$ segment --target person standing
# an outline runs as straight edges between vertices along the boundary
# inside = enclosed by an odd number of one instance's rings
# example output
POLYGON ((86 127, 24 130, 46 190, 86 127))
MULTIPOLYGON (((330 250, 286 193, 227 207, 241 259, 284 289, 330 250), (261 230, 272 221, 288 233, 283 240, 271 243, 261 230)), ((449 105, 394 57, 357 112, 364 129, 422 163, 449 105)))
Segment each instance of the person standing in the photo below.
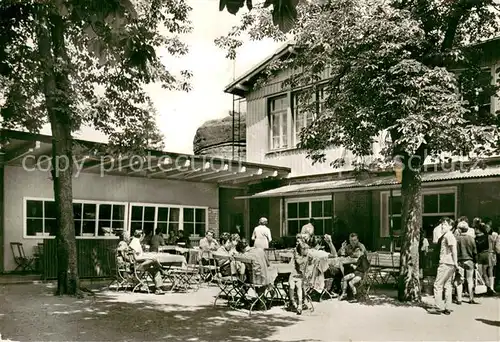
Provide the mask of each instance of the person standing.
MULTIPOLYGON (((475 239, 470 235, 469 230, 470 229, 468 225, 464 220, 458 224, 458 236, 456 237, 457 241, 457 257, 459 266, 463 269, 464 277, 467 283, 467 287, 469 295, 469 304, 478 304, 474 299, 474 271, 477 254, 475 239)), ((456 288, 457 290, 457 304, 461 304, 463 289, 463 284, 457 284, 456 288)))
POLYGON ((267 218, 263 217, 259 219, 259 225, 253 229, 252 239, 254 242, 254 247, 257 248, 265 249, 269 248, 269 244, 272 240, 271 233, 270 229, 267 226, 268 222, 267 218))
POLYGON ((457 241, 451 230, 451 219, 447 218, 443 218, 440 225, 442 234, 437 243, 440 249, 439 264, 434 285, 434 297, 437 310, 434 314, 444 314, 448 315, 452 312, 449 309, 452 303, 452 282, 453 276, 458 267, 457 250, 457 241), (443 288, 445 295, 445 302, 443 302, 443 288))

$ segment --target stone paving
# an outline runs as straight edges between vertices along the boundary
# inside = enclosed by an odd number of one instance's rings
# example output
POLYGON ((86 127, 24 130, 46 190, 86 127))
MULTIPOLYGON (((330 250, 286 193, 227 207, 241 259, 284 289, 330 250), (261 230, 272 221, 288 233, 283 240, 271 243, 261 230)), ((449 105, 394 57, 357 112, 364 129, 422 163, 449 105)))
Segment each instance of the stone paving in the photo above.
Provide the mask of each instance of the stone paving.
MULTIPOLYGON (((247 313, 227 309, 222 301, 215 309, 212 304, 217 289, 213 287, 203 288, 192 294, 167 294, 163 296, 102 291, 94 298, 89 297, 82 300, 66 297, 56 297, 52 296, 53 284, 17 284, 13 285, 0 285, 0 333, 4 340, 23 341, 240 341, 448 341, 500 341, 500 301, 496 298, 481 298, 481 305, 453 305, 454 312, 449 316, 436 316, 428 314, 423 308, 401 305, 386 295, 379 292, 373 296, 370 305, 332 300, 316 303, 314 313, 304 312, 301 317, 285 311, 280 307, 274 307, 266 312, 256 312, 249 318, 247 313)), ((432 299, 428 297, 424 302, 431 303, 432 299)))

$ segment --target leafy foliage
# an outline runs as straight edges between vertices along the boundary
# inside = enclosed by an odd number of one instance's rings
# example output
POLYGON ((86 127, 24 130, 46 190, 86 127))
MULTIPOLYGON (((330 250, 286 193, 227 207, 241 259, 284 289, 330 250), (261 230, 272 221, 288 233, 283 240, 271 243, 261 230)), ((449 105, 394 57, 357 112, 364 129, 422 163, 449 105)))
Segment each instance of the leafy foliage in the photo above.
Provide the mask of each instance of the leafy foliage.
MULTIPOLYGON (((65 105, 71 131, 78 131, 82 125, 88 125, 108 135, 112 146, 124 150, 138 150, 148 147, 161 147, 163 138, 156 126, 156 114, 151 101, 143 86, 159 81, 166 90, 189 90, 190 72, 184 71, 179 75, 171 74, 162 63, 159 52, 163 50, 174 56, 184 55, 188 50, 178 36, 191 30, 188 14, 191 9, 184 0, 136 0, 95 0, 81 1, 71 0, 23 1, 7 0, 0 3, 0 80, 3 102, 0 109, 4 128, 23 128, 36 133, 48 120, 46 99, 48 95, 44 86, 44 77, 47 64, 53 62, 43 59, 40 49, 46 47, 42 33, 46 30, 54 35, 55 20, 60 20, 63 31, 64 57, 54 61, 53 72, 68 76, 69 85, 61 94, 55 94, 65 105)), ((47 47, 52 51, 57 48, 50 40, 47 47)))
MULTIPOLYGON (((298 96, 304 112, 316 115, 316 103, 307 100, 320 89, 325 93, 323 109, 317 119, 301 133, 301 147, 307 150, 313 161, 325 161, 325 150, 335 146, 344 146, 360 157, 372 154, 372 141, 383 131, 389 131, 392 143, 384 153, 389 159, 399 154, 414 155, 424 152, 437 158, 444 152, 455 154, 486 154, 496 143, 498 118, 490 113, 479 109, 499 87, 490 84, 491 78, 484 80, 484 65, 491 62, 481 49, 470 44, 493 37, 498 31, 498 15, 488 10, 486 2, 478 2, 460 16, 460 22, 454 26, 455 11, 461 10, 469 1, 461 5, 431 1, 384 2, 375 0, 338 0, 326 3, 310 2, 299 5, 298 22, 292 30, 295 40, 296 52, 293 58, 275 62, 267 69, 263 83, 280 70, 291 69, 296 71, 282 86, 289 88, 309 87, 298 96), (477 15, 487 10, 489 14, 478 19, 477 15), (422 3, 430 8, 421 10, 422 3), (451 38, 453 45, 446 43, 451 38), (454 29, 453 39, 449 36, 454 29)), ((220 39, 215 43, 229 51, 228 55, 234 56, 235 37, 246 31, 252 39, 261 39, 262 35, 279 40, 285 37, 265 19, 266 13, 253 13, 252 19, 245 18, 240 27, 234 29, 230 34, 234 41, 220 39)), ((339 165, 342 159, 333 163, 339 165)))

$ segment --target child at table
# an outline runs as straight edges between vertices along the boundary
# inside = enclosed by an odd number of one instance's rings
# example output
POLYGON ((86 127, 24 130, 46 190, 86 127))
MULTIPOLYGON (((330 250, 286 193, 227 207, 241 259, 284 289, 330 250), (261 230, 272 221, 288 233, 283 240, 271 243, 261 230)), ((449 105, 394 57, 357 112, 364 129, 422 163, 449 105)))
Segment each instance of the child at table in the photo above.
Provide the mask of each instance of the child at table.
POLYGON ((364 275, 368 270, 370 266, 367 256, 362 250, 358 248, 354 252, 352 256, 358 259, 355 265, 348 265, 344 266, 344 276, 342 280, 342 293, 338 300, 344 300, 347 296, 347 290, 349 286, 354 297, 355 297, 357 293, 356 285, 363 279, 364 275))
POLYGON ((296 309, 296 313, 301 316, 302 310, 302 303, 303 293, 304 279, 308 262, 308 253, 309 247, 306 243, 302 241, 298 241, 297 245, 294 251, 292 259, 292 263, 294 264, 294 268, 293 268, 289 278, 289 295, 291 302, 291 307, 296 309), (295 289, 296 289, 298 300, 298 304, 295 300, 295 289))

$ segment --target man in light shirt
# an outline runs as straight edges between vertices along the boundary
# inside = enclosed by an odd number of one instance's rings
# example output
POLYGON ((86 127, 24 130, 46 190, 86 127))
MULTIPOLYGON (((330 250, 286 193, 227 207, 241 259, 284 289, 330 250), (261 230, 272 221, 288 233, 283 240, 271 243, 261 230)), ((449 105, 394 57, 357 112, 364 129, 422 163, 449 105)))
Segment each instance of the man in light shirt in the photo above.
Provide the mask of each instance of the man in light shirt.
POLYGON ((434 314, 444 314, 448 315, 452 312, 448 309, 451 307, 452 299, 452 280, 454 274, 458 268, 457 245, 457 241, 451 230, 451 219, 447 218, 441 219, 442 238, 440 242, 440 253, 439 264, 434 285, 434 297, 437 310, 434 314), (443 302, 443 288, 445 293, 445 302, 443 302))
POLYGON ((134 232, 134 236, 132 239, 129 244, 129 247, 133 249, 135 252, 136 256, 139 256, 143 254, 143 249, 141 243, 142 232, 141 230, 137 230, 134 232))

